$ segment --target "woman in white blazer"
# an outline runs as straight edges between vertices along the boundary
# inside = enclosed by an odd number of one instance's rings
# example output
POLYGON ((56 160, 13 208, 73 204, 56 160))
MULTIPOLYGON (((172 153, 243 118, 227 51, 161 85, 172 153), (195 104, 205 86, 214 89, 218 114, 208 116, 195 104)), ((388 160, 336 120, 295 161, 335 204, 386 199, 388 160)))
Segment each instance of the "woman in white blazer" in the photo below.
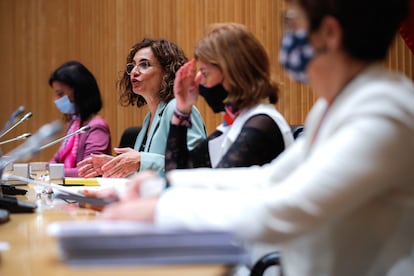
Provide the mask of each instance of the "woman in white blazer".
MULTIPOLYGON (((292 0, 288 2, 287 18, 288 28, 283 40, 281 60, 292 76, 301 81, 307 81, 319 98, 308 116, 305 126, 306 131, 296 142, 269 165, 249 168, 173 170, 166 176, 171 187, 158 197, 140 198, 132 192, 128 195, 130 199, 108 206, 102 216, 111 219, 131 219, 149 221, 161 227, 172 226, 193 229, 217 228, 230 230, 246 241, 276 243, 281 246, 283 267, 286 275, 378 275, 411 273, 400 269, 403 262, 414 258, 414 147, 414 89, 412 81, 401 75, 389 71, 382 64, 400 23, 407 14, 408 0, 292 0), (136 212, 122 212, 133 208, 136 212)), ((138 189, 143 181, 151 177, 148 173, 136 176, 134 188, 138 189)))

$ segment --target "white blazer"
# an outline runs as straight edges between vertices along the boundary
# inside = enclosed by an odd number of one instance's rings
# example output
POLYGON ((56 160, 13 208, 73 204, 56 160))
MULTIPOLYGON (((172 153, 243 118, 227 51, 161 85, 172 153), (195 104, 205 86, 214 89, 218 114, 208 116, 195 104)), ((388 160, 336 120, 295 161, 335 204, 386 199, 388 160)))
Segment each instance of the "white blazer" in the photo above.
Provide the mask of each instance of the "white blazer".
POLYGON ((386 275, 394 272, 404 260, 413 260, 414 233, 414 88, 411 80, 390 72, 378 64, 367 69, 353 80, 340 94, 324 116, 327 106, 323 98, 317 101, 307 118, 304 135, 269 165, 258 167, 227 169, 200 169, 171 171, 167 176, 172 187, 161 196, 156 212, 156 223, 162 226, 176 226, 194 229, 216 228, 231 230, 244 239, 253 242, 278 243, 282 248, 283 264, 286 275, 347 275, 386 275), (315 133, 315 141, 311 142, 315 133))

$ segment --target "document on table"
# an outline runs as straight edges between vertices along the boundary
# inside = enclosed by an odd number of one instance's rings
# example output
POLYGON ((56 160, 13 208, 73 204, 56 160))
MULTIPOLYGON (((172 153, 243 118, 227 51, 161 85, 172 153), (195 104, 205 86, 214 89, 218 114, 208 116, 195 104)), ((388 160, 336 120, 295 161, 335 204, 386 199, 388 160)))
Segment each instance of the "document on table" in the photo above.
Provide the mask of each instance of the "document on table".
POLYGON ((83 195, 82 191, 86 189, 89 190, 99 190, 109 188, 114 188, 118 194, 122 193, 125 189, 125 186, 128 179, 124 178, 91 178, 87 180, 91 183, 99 183, 96 185, 91 186, 89 185, 73 185, 65 186, 57 184, 52 183, 48 186, 53 190, 54 197, 56 198, 82 203, 86 203, 99 206, 106 205, 112 202, 111 200, 99 199, 100 198, 87 197, 83 195))
POLYGON ((176 229, 161 229, 151 224, 127 221, 83 221, 69 222, 56 222, 49 225, 48 234, 57 238, 60 254, 60 258, 68 264, 77 265, 138 265, 171 264, 204 264, 208 263, 221 264, 246 264, 249 258, 244 248, 230 232, 213 230, 199 231, 192 231, 176 229))

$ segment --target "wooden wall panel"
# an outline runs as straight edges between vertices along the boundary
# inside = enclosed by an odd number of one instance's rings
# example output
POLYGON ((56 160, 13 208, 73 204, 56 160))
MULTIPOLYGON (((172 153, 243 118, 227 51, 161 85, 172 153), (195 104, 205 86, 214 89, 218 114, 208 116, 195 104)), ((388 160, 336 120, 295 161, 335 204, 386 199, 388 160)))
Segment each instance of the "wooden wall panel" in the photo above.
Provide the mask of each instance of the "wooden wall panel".
MULTIPOLYGON (((282 34, 280 15, 284 2, 271 0, 111 0, 0 0, 0 89, 1 93, 0 110, 0 126, 2 127, 14 110, 20 105, 33 112, 33 118, 15 129, 5 138, 9 138, 25 132, 35 132, 41 125, 61 117, 53 103, 53 94, 47 83, 49 75, 56 67, 66 61, 74 59, 84 63, 94 74, 97 79, 103 95, 104 107, 101 113, 109 122, 114 146, 118 144, 122 132, 127 126, 140 125, 147 110, 146 108, 122 107, 118 104, 118 94, 116 84, 124 68, 126 56, 131 46, 145 37, 166 38, 179 44, 191 59, 194 46, 210 23, 219 22, 237 22, 246 24, 264 45, 274 65, 274 78, 280 82, 280 99, 277 107, 286 117, 290 124, 303 123, 307 113, 315 101, 315 96, 309 88, 298 84, 288 78, 277 62, 280 38, 282 34)), ((401 39, 397 37, 387 60, 387 66, 391 69, 400 71, 414 79, 413 56, 401 39)), ((213 114, 203 100, 199 98, 197 105, 205 119, 208 132, 212 132, 221 119, 220 115, 213 114)), ((35 160, 48 160, 57 148, 57 145, 39 155, 35 160)), ((20 144, 16 142, 2 147, 4 153, 20 144)))

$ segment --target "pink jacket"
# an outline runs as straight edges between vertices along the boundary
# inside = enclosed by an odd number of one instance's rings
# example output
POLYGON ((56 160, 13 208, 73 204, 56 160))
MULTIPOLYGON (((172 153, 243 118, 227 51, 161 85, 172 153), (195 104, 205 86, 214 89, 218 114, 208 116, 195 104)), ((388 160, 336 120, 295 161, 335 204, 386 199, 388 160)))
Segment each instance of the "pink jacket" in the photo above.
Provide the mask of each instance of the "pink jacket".
MULTIPOLYGON (((80 162, 91 154, 96 153, 111 154, 112 147, 111 144, 111 139, 109 127, 106 121, 100 116, 96 116, 91 120, 81 126, 88 125, 92 128, 88 132, 79 134, 79 146, 76 161, 76 163, 80 162)), ((78 168, 74 168, 65 168, 65 177, 78 177, 78 168)), ((62 163, 59 159, 58 150, 49 162, 50 163, 62 163)), ((70 126, 71 122, 67 125, 70 126)))

